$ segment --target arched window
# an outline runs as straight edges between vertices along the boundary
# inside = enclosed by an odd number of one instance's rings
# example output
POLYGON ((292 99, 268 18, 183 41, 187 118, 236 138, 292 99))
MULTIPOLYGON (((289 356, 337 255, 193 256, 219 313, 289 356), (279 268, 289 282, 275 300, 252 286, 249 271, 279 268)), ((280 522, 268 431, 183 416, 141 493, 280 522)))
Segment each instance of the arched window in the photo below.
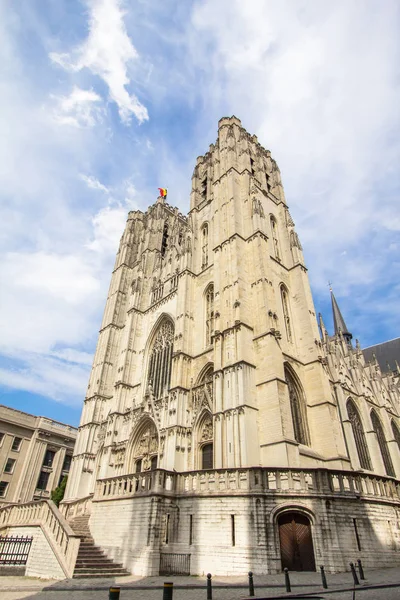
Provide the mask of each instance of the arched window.
POLYGON ((386 474, 389 476, 395 477, 395 474, 384 433, 381 423, 374 409, 371 413, 371 419, 373 428, 376 434, 382 457, 385 468, 386 474))
POLYGON ((347 412, 351 424, 359 460, 361 469, 372 470, 371 463, 366 440, 360 416, 356 407, 353 401, 350 398, 347 403, 347 412))
POLYGON ((202 269, 206 268, 208 265, 208 224, 206 224, 208 223, 204 224, 201 230, 201 236, 202 256, 202 269))
POLYGON ((281 298, 283 314, 285 326, 287 340, 292 343, 292 332, 290 315, 289 306, 288 292, 286 288, 282 285, 280 289, 281 291, 281 298))
POLYGON ((213 423, 211 414, 207 413, 200 428, 200 439, 199 443, 201 456, 201 469, 213 469, 213 423))
POLYGON ((161 250, 161 254, 164 258, 167 247, 169 234, 168 229, 168 221, 165 221, 163 232, 162 245, 161 250))
POLYGON ((394 420, 392 420, 391 423, 392 430, 395 441, 396 441, 400 451, 400 432, 394 420))
POLYGON ((148 381, 151 386, 155 398, 158 399, 162 397, 165 390, 169 388, 171 373, 172 354, 173 350, 174 327, 170 320, 165 320, 161 325, 156 335, 150 355, 148 377, 148 381))
POLYGON ((210 284, 207 289, 205 294, 206 304, 206 348, 212 344, 212 338, 214 331, 214 288, 213 284, 210 284))
POLYGON ((295 440, 299 443, 306 445, 309 444, 308 430, 306 416, 306 408, 304 396, 301 387, 294 374, 288 366, 285 366, 285 379, 288 387, 292 417, 295 440))
POLYGON ((277 260, 281 260, 279 246, 279 240, 278 235, 277 222, 274 216, 271 215, 270 219, 271 231, 272 238, 275 257, 277 260))

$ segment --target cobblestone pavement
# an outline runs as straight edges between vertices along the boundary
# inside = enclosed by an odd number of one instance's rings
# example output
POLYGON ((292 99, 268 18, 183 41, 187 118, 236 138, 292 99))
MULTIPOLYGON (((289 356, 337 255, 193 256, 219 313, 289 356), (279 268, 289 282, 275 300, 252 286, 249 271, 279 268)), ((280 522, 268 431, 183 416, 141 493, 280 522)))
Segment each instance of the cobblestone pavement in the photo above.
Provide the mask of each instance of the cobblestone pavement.
MULTIPOLYGON (((73 600, 75 595, 76 600, 108 600, 108 588, 112 585, 119 585, 121 589, 120 600, 163 600, 163 582, 169 580, 174 582, 173 600, 206 600, 205 577, 150 577, 144 578, 129 576, 113 579, 97 579, 53 581, 45 581, 33 578, 15 577, 0 577, 0 594, 1 600, 73 600)), ((256 598, 272 598, 278 596, 289 598, 301 593, 313 594, 331 600, 353 600, 353 581, 351 573, 327 574, 329 589, 323 591, 319 573, 291 573, 292 594, 285 593, 283 574, 274 575, 254 576, 256 598)), ((400 569, 392 568, 390 569, 371 570, 366 574, 368 579, 356 588, 355 600, 400 600, 400 569), (397 584, 399 587, 379 589, 362 589, 371 585, 389 585, 397 584)), ((213 600, 236 600, 248 598, 247 577, 213 577, 213 600), (240 586, 235 589, 230 586, 240 586)))

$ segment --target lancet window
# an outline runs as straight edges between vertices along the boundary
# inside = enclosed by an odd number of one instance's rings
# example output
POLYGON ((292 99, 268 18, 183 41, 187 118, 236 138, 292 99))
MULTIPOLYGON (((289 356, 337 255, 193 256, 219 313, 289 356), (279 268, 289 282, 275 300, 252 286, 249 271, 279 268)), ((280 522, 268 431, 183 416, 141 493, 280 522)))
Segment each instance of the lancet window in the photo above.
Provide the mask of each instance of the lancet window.
POLYGON ((271 215, 270 220, 272 238, 275 257, 277 260, 281 260, 279 248, 279 244, 278 233, 277 223, 275 217, 271 215))
POLYGON ((203 269, 207 267, 208 265, 208 237, 209 233, 208 229, 208 225, 207 223, 203 225, 201 232, 202 255, 202 267, 203 269))
POLYGON ((168 223, 169 222, 165 221, 163 232, 162 243, 161 252, 162 258, 163 256, 164 258, 168 243, 169 232, 168 229, 168 223))
POLYGON ((400 451, 400 432, 395 422, 392 419, 391 424, 392 430, 395 441, 396 441, 400 451))
POLYGON ((352 400, 348 400, 347 405, 347 412, 352 428, 354 439, 361 468, 368 470, 372 470, 371 463, 364 431, 359 413, 355 405, 352 400))
POLYGON ((201 429, 200 440, 201 464, 202 469, 213 469, 213 424, 211 415, 207 415, 207 418, 203 422, 201 429))
POLYGON ((309 445, 309 440, 306 413, 306 408, 304 396, 299 383, 296 380, 290 369, 285 366, 285 378, 288 388, 294 433, 295 440, 299 443, 306 445, 309 445))
POLYGON ((205 294, 206 304, 206 345, 207 347, 212 344, 212 338, 214 331, 214 288, 213 284, 210 284, 207 289, 205 294))
POLYGON ((174 327, 171 321, 165 320, 161 325, 156 335, 150 355, 148 377, 148 382, 151 386, 154 397, 157 399, 161 398, 166 390, 168 390, 170 382, 174 332, 174 327))
POLYGON ((289 307, 288 292, 286 288, 282 284, 281 288, 281 298, 285 327, 287 340, 292 343, 292 331, 290 315, 289 307))
POLYGON ((373 428, 376 434, 381 454, 385 468, 386 474, 393 477, 395 476, 395 474, 389 451, 382 426, 380 421, 375 411, 371 411, 371 419, 373 428))

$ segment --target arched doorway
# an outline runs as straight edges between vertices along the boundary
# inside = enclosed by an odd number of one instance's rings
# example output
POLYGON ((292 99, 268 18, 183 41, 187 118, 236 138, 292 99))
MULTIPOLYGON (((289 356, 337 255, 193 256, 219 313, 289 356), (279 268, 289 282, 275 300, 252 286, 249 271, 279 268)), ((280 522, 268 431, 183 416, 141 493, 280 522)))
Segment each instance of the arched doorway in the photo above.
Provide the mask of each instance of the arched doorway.
POLYGON ((304 514, 293 512, 284 512, 278 519, 279 534, 282 565, 282 569, 287 568, 291 571, 315 571, 315 561, 310 521, 304 514))

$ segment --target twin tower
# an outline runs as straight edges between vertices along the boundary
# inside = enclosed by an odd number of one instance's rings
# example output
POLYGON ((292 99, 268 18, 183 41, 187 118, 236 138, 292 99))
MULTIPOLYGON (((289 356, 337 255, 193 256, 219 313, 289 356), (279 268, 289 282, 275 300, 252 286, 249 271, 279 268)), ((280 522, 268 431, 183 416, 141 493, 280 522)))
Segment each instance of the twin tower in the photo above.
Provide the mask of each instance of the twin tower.
MULTIPOLYGON (((375 384, 360 352, 339 329, 333 338, 319 331, 301 246, 285 198, 279 169, 270 152, 261 147, 256 137, 248 134, 236 117, 220 119, 217 140, 195 164, 188 217, 161 198, 145 212, 131 211, 119 246, 84 405, 66 496, 66 502, 92 497, 90 528, 96 541, 134 573, 156 574, 160 555, 178 553, 192 555, 191 572, 244 572, 248 569, 278 571, 284 563, 293 568, 282 546, 282 527, 301 527, 305 518, 309 533, 307 558, 303 557, 303 568, 315 567, 314 554, 327 555, 324 564, 338 570, 343 567, 338 533, 332 534, 332 542, 323 541, 322 513, 327 515, 324 527, 332 527, 336 516, 325 513, 336 484, 329 481, 329 472, 339 478, 352 471, 388 475, 377 437, 366 435, 373 427, 367 416, 370 401, 383 428, 394 475, 400 476, 400 456, 390 418, 398 428, 399 384, 374 370, 375 384), (362 471, 358 434, 345 406, 350 396, 362 424, 362 442, 366 444, 371 469, 362 471), (225 532, 217 545, 206 528, 211 513, 225 532), (230 566, 239 546, 245 549, 246 562, 240 567, 230 566), (108 539, 102 524, 107 517, 113 519, 115 540, 108 539), (208 565, 211 542, 217 549, 217 566, 208 565), (130 542, 124 545, 129 526, 130 542), (133 520, 140 513, 142 524, 133 520), (385 389, 384 404, 379 390, 385 389)), ((349 514, 349 526, 353 533, 354 517, 349 514)))

